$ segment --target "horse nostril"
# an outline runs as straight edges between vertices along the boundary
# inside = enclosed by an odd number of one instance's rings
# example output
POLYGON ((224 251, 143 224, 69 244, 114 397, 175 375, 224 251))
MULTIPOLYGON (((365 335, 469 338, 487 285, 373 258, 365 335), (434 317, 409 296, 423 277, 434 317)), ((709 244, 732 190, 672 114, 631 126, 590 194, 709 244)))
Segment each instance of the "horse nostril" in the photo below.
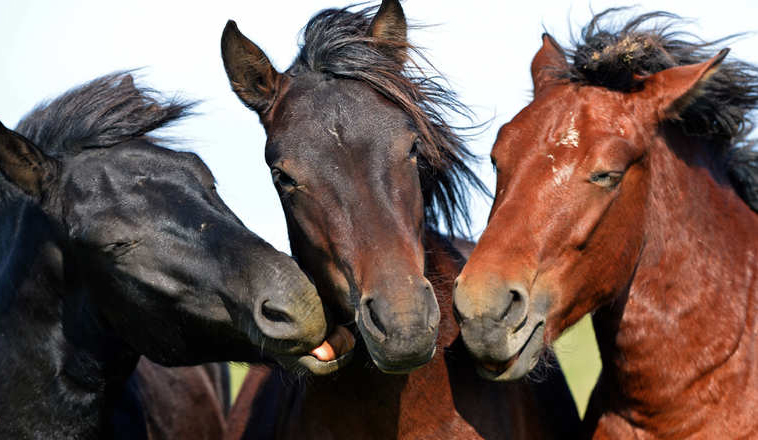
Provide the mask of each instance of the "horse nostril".
POLYGON ((504 321, 511 312, 514 307, 518 307, 521 301, 523 301, 523 297, 521 293, 514 289, 509 290, 510 300, 507 305, 505 309, 499 317, 499 321, 504 321))
POLYGON ((386 336, 387 332, 386 333, 386 328, 376 313, 373 306, 374 302, 373 299, 369 299, 365 302, 365 306, 368 310, 369 314, 369 318, 371 322, 376 329, 381 335, 386 336))
POLYGON ((278 323, 280 322, 285 323, 293 323, 294 321, 292 317, 285 311, 281 309, 278 309, 267 300, 262 303, 261 308, 261 312, 263 317, 267 320, 271 322, 278 323))

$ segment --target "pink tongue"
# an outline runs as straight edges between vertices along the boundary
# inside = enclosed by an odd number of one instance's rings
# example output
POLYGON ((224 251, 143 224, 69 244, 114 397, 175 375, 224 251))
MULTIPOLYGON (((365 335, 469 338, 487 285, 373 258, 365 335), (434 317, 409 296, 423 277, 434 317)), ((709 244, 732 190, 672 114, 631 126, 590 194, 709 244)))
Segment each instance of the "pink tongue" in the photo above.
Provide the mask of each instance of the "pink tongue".
POLYGON ((330 336, 318 347, 309 352, 318 359, 323 362, 331 361, 351 350, 354 347, 355 341, 353 334, 346 328, 338 325, 330 336))

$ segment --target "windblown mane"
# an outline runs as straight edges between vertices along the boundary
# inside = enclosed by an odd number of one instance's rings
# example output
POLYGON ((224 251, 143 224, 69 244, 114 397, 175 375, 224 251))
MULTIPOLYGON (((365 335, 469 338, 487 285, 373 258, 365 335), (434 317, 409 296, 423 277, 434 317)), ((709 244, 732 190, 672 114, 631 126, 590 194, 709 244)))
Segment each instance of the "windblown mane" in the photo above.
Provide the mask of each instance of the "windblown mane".
POLYGON ((182 118, 188 114, 193 104, 175 99, 165 99, 153 90, 136 86, 130 72, 116 72, 96 79, 70 90, 50 102, 40 104, 19 122, 16 131, 23 135, 48 154, 54 157, 94 147, 107 147, 126 141, 144 136, 154 130, 165 126, 182 118))
POLYGON ((439 76, 428 76, 420 63, 429 64, 418 49, 408 43, 401 47, 418 56, 419 60, 405 63, 378 49, 383 46, 399 47, 397 42, 382 41, 366 35, 377 7, 369 7, 354 12, 348 9, 327 9, 314 16, 305 27, 299 55, 287 72, 292 76, 304 71, 323 73, 331 76, 362 81, 399 106, 413 121, 423 142, 418 146, 418 165, 424 201, 426 224, 435 228, 441 220, 449 233, 468 235, 470 222, 467 197, 469 188, 486 193, 487 189, 466 163, 476 156, 465 146, 462 136, 444 121, 444 115, 451 113, 468 115, 468 109, 458 101, 455 94, 439 82, 439 76))
MULTIPOLYGON (((612 20, 629 8, 612 8, 595 15, 583 29, 578 40, 572 43, 574 47, 566 50, 571 60, 567 71, 558 73, 572 81, 625 92, 632 91, 641 84, 638 78, 676 66, 694 64, 706 61, 712 57, 738 34, 710 42, 701 40, 692 34, 675 30, 687 22, 674 14, 658 11, 635 16, 620 26, 612 20)), ((706 83, 701 94, 683 111, 678 120, 670 121, 689 135, 705 138, 715 145, 726 162, 734 187, 754 210, 758 212, 758 156, 753 143, 745 140, 755 125, 751 113, 758 105, 758 66, 728 57, 706 83)))

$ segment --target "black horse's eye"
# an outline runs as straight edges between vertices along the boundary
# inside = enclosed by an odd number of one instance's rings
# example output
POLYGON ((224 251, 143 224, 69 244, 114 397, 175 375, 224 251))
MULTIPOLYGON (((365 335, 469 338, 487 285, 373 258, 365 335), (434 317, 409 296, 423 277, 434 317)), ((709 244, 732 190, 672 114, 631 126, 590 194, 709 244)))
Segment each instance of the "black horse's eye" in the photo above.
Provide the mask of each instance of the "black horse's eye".
POLYGON ((619 171, 604 171, 593 173, 590 177, 590 182, 596 185, 606 188, 613 188, 617 186, 620 182, 622 178, 624 173, 619 171))
POLYGON ((287 174, 278 168, 273 168, 271 171, 274 182, 276 184, 287 190, 295 189, 298 185, 297 181, 287 174))
POLYGON ((138 246, 141 240, 132 240, 130 241, 123 241, 111 243, 107 245, 102 247, 102 251, 114 257, 118 257, 122 256, 126 254, 138 246))

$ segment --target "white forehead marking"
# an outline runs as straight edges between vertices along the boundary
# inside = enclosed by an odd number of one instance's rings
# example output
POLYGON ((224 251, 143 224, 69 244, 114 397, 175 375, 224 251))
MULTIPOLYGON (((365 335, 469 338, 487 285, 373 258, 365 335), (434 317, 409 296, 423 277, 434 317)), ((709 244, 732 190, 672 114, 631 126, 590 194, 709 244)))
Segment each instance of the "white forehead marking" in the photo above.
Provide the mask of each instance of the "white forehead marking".
POLYGON ((623 136, 625 135, 625 131, 623 127, 619 126, 618 127, 619 133, 622 137, 623 136))
POLYGON ((580 136, 578 131, 575 126, 575 116, 570 112, 571 116, 570 125, 566 132, 563 136, 558 143, 559 147, 561 145, 569 147, 577 148, 579 144, 580 136))
POLYGON ((553 178, 556 186, 560 186, 567 182, 573 173, 574 169, 574 165, 565 165, 557 169, 553 165, 552 170, 554 174, 553 178))
POLYGON ((550 158, 553 163, 555 160, 554 156, 551 154, 547 154, 546 157, 550 158))

